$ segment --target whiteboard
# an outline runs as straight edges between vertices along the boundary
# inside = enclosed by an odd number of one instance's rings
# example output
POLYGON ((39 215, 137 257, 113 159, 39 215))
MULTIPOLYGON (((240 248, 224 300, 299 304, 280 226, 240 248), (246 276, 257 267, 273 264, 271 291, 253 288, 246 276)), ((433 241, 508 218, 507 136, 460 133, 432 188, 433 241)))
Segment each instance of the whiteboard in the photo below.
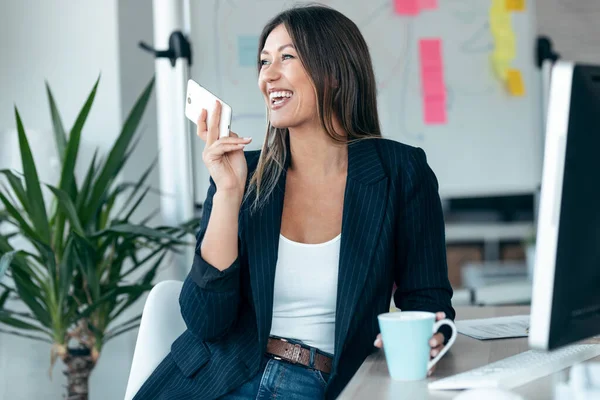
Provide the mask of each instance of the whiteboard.
MULTIPOLYGON (((394 13, 393 0, 370 2, 362 0, 332 0, 321 2, 341 11, 358 25, 369 46, 378 85, 378 108, 384 137, 423 148, 428 156, 428 161, 438 178, 441 197, 455 197, 533 193, 540 184, 542 164, 542 120, 541 75, 535 64, 534 53, 536 36, 534 2, 527 1, 528 11, 512 14, 512 24, 517 40, 517 55, 511 67, 521 70, 526 89, 525 97, 511 97, 502 82, 496 78, 489 58, 495 46, 489 28, 490 0, 439 0, 438 10, 424 11, 417 17, 400 16, 394 13), (424 124, 418 51, 418 39, 438 37, 442 40, 445 85, 447 92, 447 123, 443 125, 424 124)), ((266 128, 266 114, 264 102, 257 85, 257 70, 252 61, 256 54, 257 38, 262 28, 270 18, 297 2, 276 0, 213 0, 190 3, 190 32, 194 61, 191 70, 192 77, 231 105, 233 109, 232 130, 243 136, 253 136, 253 143, 248 149, 260 149, 266 128)), ((199 155, 203 146, 198 140, 195 149, 197 201, 204 199, 208 177, 199 155)))

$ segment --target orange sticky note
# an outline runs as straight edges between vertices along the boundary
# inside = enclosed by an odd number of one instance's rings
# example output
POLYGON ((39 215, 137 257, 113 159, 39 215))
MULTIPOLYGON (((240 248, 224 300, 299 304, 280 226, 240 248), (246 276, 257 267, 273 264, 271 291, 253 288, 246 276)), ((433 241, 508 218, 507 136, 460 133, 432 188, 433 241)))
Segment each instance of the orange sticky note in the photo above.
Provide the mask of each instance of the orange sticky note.
POLYGON ((509 93, 513 96, 525 96, 525 89, 523 81, 521 71, 514 69, 509 69, 507 72, 507 84, 509 93))
POLYGON ((520 12, 525 11, 526 6, 525 1, 527 0, 506 0, 506 9, 507 11, 516 12, 520 12))

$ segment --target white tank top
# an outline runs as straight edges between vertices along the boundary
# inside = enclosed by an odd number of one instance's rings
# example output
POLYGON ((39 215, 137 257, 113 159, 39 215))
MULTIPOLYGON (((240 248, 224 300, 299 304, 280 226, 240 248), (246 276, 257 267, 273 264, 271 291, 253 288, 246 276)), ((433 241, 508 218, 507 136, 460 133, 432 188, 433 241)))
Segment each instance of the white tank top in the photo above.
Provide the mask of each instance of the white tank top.
POLYGON ((292 241, 280 235, 275 277, 272 325, 270 335, 299 340, 310 346, 315 347, 327 353, 334 353, 334 340, 339 258, 341 234, 329 241, 319 244, 305 244, 292 241))

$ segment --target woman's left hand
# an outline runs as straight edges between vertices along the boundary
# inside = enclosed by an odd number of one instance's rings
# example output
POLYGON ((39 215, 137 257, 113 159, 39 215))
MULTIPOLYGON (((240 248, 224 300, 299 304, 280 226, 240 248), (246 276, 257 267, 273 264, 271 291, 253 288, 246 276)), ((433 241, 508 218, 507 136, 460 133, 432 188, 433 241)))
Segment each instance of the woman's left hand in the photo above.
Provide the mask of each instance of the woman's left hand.
MULTIPOLYGON (((436 357, 444 347, 444 335, 441 333, 436 333, 431 337, 429 341, 430 348, 430 359, 436 357)), ((374 342, 374 346, 379 348, 383 348, 383 343, 382 339, 381 334, 378 334, 374 342)), ((436 321, 446 318, 445 312, 436 312, 436 321)), ((428 372, 428 377, 433 373, 435 369, 435 364, 428 372)))

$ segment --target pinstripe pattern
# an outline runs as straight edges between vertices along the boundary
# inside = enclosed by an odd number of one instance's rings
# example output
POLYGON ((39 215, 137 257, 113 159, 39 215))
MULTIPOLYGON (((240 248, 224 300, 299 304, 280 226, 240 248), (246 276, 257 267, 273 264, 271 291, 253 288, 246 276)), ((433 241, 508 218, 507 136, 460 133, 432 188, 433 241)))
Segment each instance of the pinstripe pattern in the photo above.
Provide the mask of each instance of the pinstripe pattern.
MULTIPOLYGON (((405 310, 445 311, 449 318, 455 318, 451 303, 452 292, 447 275, 443 215, 438 194, 437 179, 427 164, 424 152, 420 149, 384 139, 362 141, 349 146, 348 175, 346 186, 343 212, 335 330, 335 356, 326 398, 336 398, 364 360, 374 350, 373 341, 378 332, 377 315, 388 310, 393 281, 399 286, 395 296, 396 305, 405 310)), ((215 187, 211 181, 198 238, 197 253, 190 273, 184 283, 180 299, 182 314, 189 329, 173 343, 172 350, 141 389, 134 399, 214 399, 237 387, 257 373, 271 327, 273 300, 273 290, 286 177, 284 173, 267 204, 258 212, 251 215, 244 204, 240 215, 239 256, 228 270, 221 272, 209 265, 200 257, 198 249, 208 224, 215 187)), ((258 152, 247 152, 247 160, 250 173, 256 168, 258 152)))

